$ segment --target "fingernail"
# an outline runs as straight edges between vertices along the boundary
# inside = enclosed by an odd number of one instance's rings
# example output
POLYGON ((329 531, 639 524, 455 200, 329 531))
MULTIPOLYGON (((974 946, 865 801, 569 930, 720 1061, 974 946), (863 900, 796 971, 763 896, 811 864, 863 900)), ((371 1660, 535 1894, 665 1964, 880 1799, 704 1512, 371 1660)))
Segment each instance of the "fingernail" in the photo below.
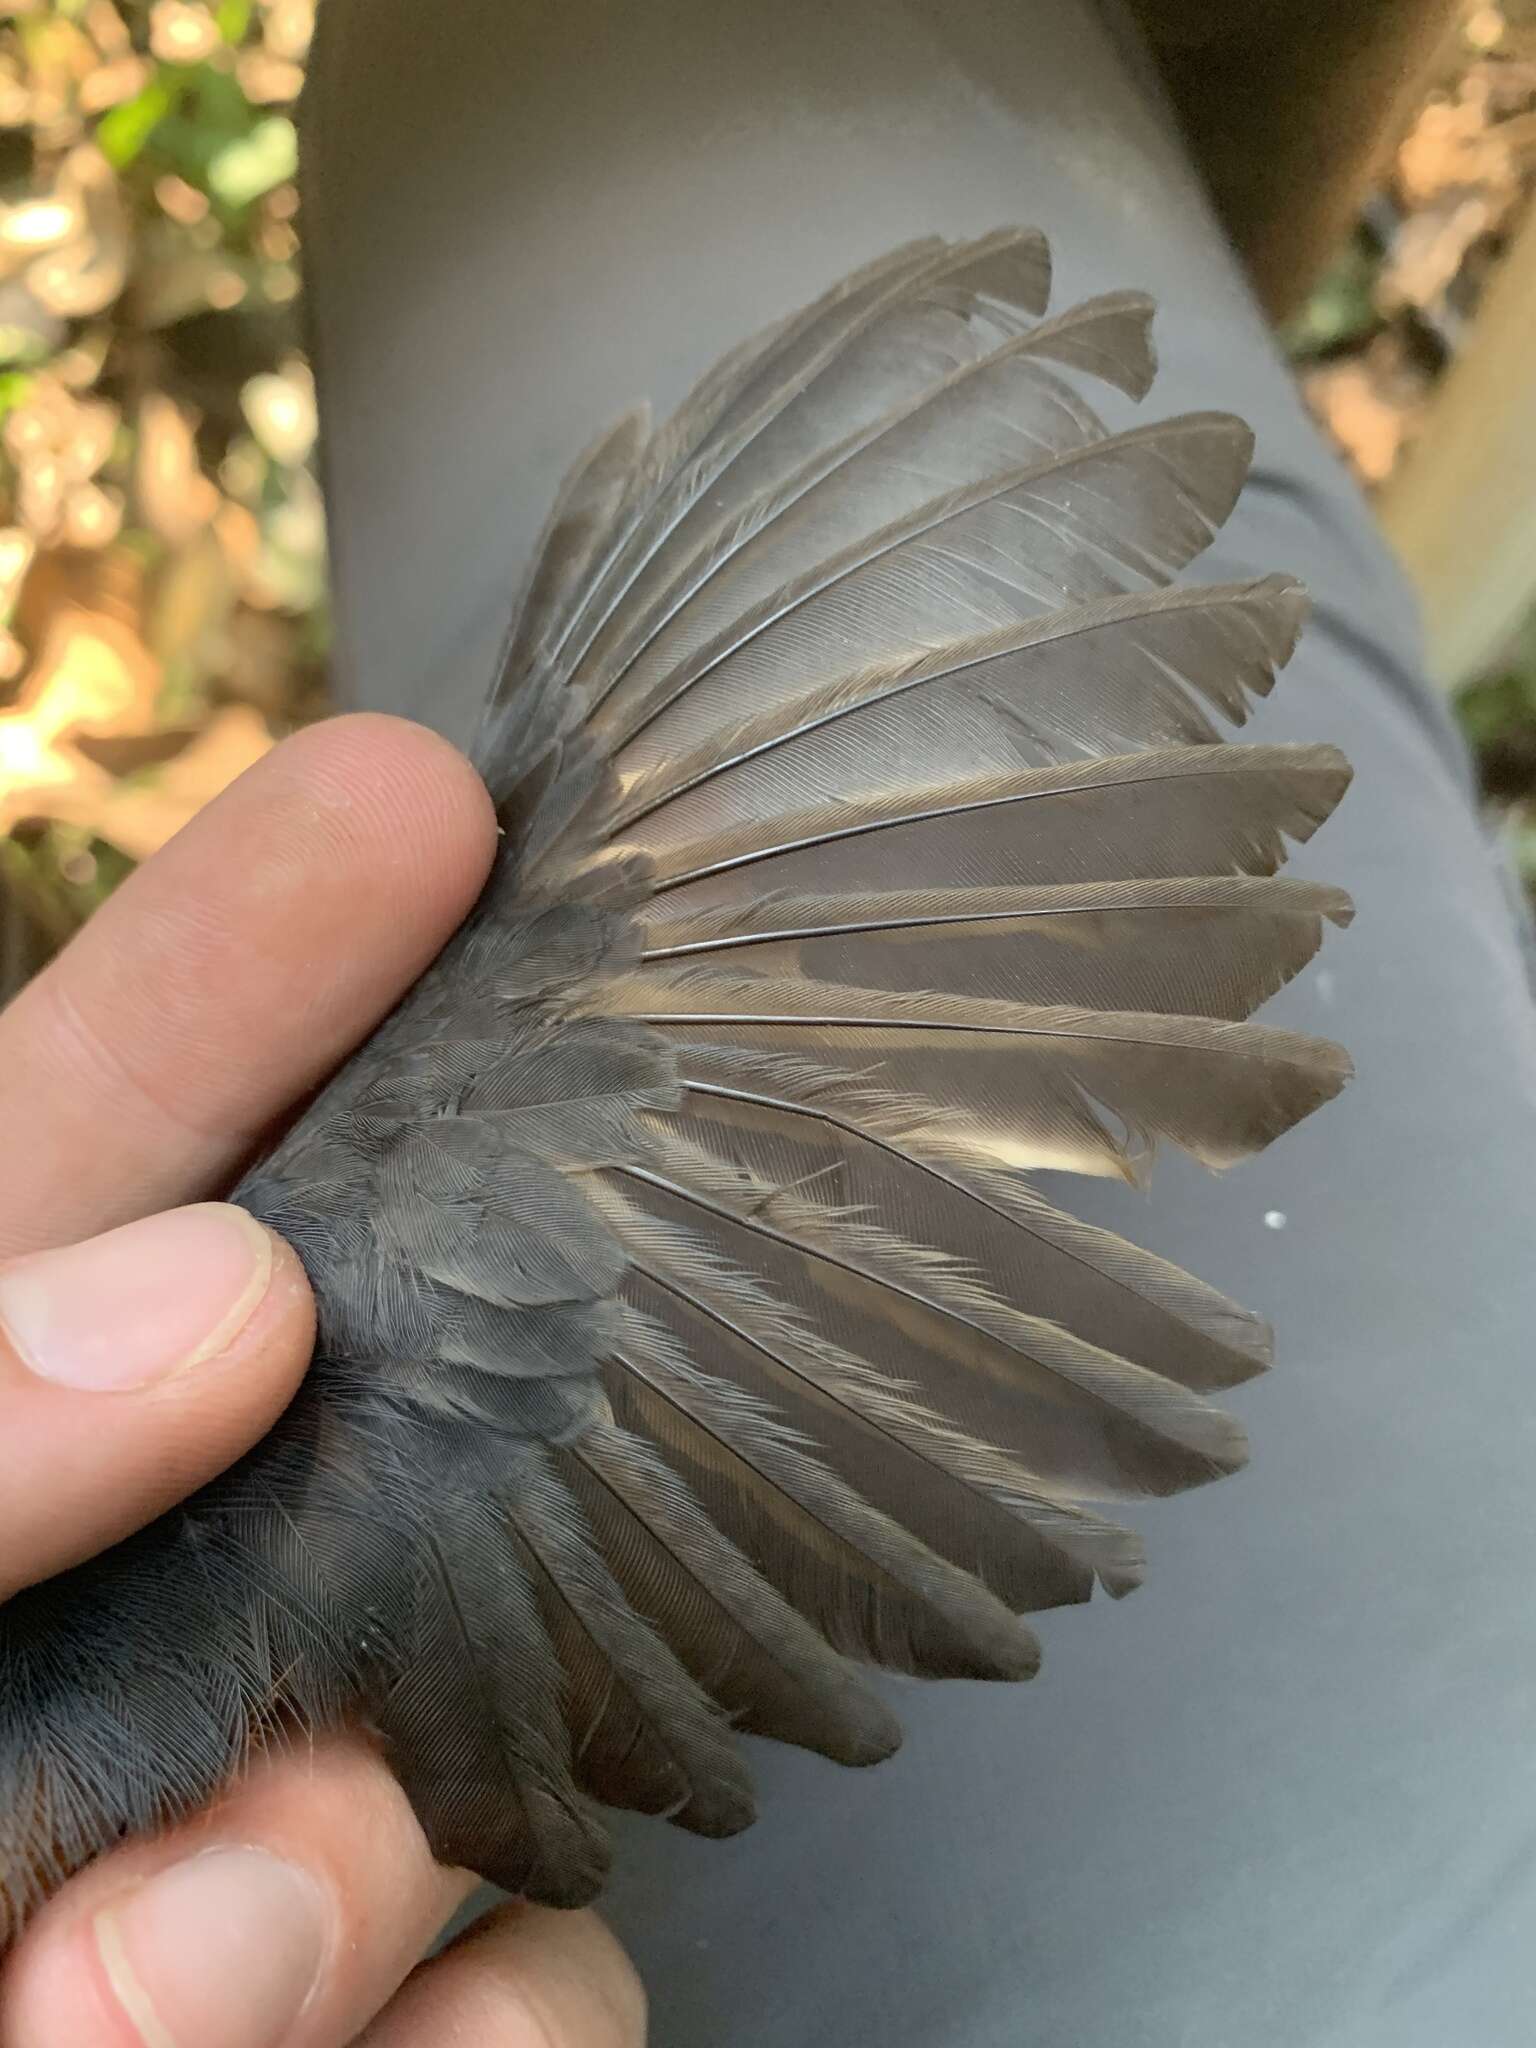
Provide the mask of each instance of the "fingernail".
POLYGON ((137 1388, 186 1370, 224 1351, 249 1320, 266 1291, 272 1267, 271 1239, 252 1217, 232 1204, 208 1203, 157 1214, 72 1246, 25 1256, 0 1271, 0 1325, 23 1363, 43 1379, 82 1390, 119 1391, 137 1388))
POLYGON ((326 1908, 321 1892, 308 1874, 261 1849, 241 1847, 211 1850, 169 1868, 97 1914, 93 1923, 97 1952, 112 1992, 145 2048, 282 2048, 317 1984, 326 1948, 326 1908))

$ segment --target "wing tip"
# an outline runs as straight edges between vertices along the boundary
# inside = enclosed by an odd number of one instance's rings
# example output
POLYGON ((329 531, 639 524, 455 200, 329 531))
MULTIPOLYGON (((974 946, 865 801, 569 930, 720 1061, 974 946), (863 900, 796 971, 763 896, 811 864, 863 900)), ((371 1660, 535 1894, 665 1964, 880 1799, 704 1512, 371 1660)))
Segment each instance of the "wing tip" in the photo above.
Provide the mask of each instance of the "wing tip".
POLYGON ((1000 1631, 988 1646, 987 1656, 988 1668, 983 1675, 995 1681, 1007 1683, 1024 1683, 1037 1676, 1042 1662, 1041 1644, 1033 1631, 1016 1620, 1011 1629, 1000 1631))
POLYGON ((1334 885, 1317 885, 1315 900, 1317 913, 1320 918, 1340 929, 1348 928, 1353 922, 1356 914, 1356 905, 1350 892, 1334 885))
POLYGON ((758 1819, 758 1803, 752 1786, 743 1773, 742 1782, 729 1781, 702 1789, 695 1785, 691 1797, 670 1817, 675 1824, 704 1839, 725 1841, 745 1832, 758 1819))
POLYGON ((1268 652, 1272 669, 1268 687, 1273 686, 1274 674, 1285 668, 1293 657, 1312 610, 1310 594, 1300 579, 1286 572, 1274 572, 1263 577, 1252 587, 1254 596, 1268 602, 1277 629, 1268 652))
POLYGON ((844 1767, 868 1768, 887 1760, 901 1748, 905 1734, 900 1720, 874 1692, 859 1684, 851 1688, 853 1695, 816 1748, 819 1754, 844 1767))
POLYGON ((1138 402, 1148 396, 1155 384, 1161 364, 1152 327, 1158 310, 1156 298, 1144 291, 1130 290, 1112 296, 1120 298, 1122 309, 1137 325, 1139 353, 1124 365, 1124 377, 1120 387, 1132 400, 1138 402))

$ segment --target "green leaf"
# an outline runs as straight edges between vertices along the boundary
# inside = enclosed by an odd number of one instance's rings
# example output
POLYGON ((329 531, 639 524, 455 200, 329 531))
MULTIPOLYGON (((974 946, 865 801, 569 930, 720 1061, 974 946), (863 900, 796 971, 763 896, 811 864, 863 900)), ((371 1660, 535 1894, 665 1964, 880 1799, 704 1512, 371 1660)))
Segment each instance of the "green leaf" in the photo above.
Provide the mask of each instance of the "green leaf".
POLYGON ((0 363, 19 366, 33 366, 43 361, 51 352, 48 339, 34 328, 8 323, 0 323, 0 363))
POLYGON ((173 171, 197 189, 219 200, 213 179, 213 166, 226 150, 248 141, 258 127, 258 118, 234 76, 209 63, 178 67, 173 73, 178 95, 175 110, 158 125, 151 143, 156 165, 173 171))
POLYGON ((123 170, 136 160, 161 122, 175 109, 180 93, 161 70, 138 94, 109 111, 96 126, 96 143, 115 169, 123 170))
POLYGON ((1469 742, 1476 748, 1487 747, 1528 723, 1529 713, 1518 678, 1507 674, 1489 679, 1484 679, 1460 692, 1455 701, 1456 712, 1469 742))
POLYGON ((237 208, 248 204, 295 176, 298 160, 297 134, 293 123, 284 116, 272 116, 259 122, 246 137, 230 142, 216 152, 208 165, 208 185, 213 195, 229 207, 237 208))
POLYGON ((225 42, 231 45, 239 45, 243 40, 250 26, 252 11, 251 0, 222 0, 215 13, 216 24, 225 42))
POLYGON ((1329 352, 1367 335, 1379 319, 1373 293, 1380 260, 1358 234, 1339 254, 1300 311, 1281 331, 1281 344, 1292 357, 1303 358, 1329 352))
POLYGON ((32 376, 23 370, 11 370, 0 374, 0 420, 26 401, 32 391, 34 380, 32 376))

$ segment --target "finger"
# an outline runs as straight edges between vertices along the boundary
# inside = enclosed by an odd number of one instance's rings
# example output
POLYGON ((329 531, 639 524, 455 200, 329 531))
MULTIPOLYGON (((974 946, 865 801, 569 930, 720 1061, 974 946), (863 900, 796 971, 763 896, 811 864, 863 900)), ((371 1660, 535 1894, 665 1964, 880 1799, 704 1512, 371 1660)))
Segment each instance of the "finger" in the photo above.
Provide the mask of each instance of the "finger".
POLYGON ((75 1879, 32 1924, 0 1980, 0 2048, 54 2048, 67 2041, 97 2048, 344 2048, 388 2000, 468 1891, 471 1880, 436 1866, 403 1794, 378 1759, 359 1746, 334 1741, 305 1756, 274 1760, 203 1819, 155 1841, 117 1851, 75 1879))
POLYGON ((74 1239, 218 1188, 272 1120, 339 1062, 424 968, 471 904, 491 860, 496 830, 488 797, 463 756, 421 727, 379 716, 339 718, 286 741, 227 790, 122 887, 59 958, 0 1015, 0 1123, 11 1168, 0 1187, 0 1254, 74 1239))
POLYGON ((159 1214, 67 1248, 35 1254, 0 1266, 0 1600, 119 1539, 225 1468, 274 1422, 293 1394, 310 1357, 315 1317, 308 1283, 294 1252, 237 1207, 210 1203, 159 1214))
POLYGON ((363 2036, 357 2048, 434 2048, 452 2042, 497 2044, 497 2048, 642 2048, 646 2035, 644 1993, 635 1970, 613 1936, 595 1914, 559 1912, 514 1903, 491 1914, 442 1955, 416 1972, 380 2019, 363 2036))

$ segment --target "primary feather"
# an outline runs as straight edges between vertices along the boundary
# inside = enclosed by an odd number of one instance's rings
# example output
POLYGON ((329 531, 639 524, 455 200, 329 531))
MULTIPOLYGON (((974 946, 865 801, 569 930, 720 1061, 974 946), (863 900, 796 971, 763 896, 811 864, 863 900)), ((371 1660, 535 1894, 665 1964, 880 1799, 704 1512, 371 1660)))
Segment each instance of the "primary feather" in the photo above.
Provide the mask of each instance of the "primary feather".
POLYGON ((1291 580, 1168 588, 1229 512, 1249 457, 1246 429, 1217 413, 1107 433, 1073 374, 1141 396, 1152 378, 1146 299, 1120 292, 1043 320, 1050 268, 1038 234, 1008 229, 956 247, 928 239, 884 257, 721 363, 663 427, 634 411, 594 443, 559 493, 491 691, 476 751, 506 832, 485 896, 435 966, 235 1193, 299 1250, 320 1305, 315 1365, 278 1429, 229 1474, 137 1537, 0 1610, 0 1936, 93 1853, 190 1810, 287 1731, 362 1722, 383 1742, 440 1856, 558 1904, 589 1899, 606 1869, 605 1803, 722 1835, 752 1817, 734 1726, 864 1764, 890 1752, 898 1733, 858 1663, 928 1675, 1027 1678, 1038 1656, 1021 1614, 1138 1582, 1141 1548, 1104 1510, 1213 1479, 1242 1462, 1242 1435, 1209 1398, 1267 1363, 1268 1331, 1198 1280, 1048 1205, 1022 1177, 1032 1167, 1139 1176, 1162 1141, 1218 1167, 1261 1147, 1338 1090, 1348 1069, 1337 1049, 1246 1021, 1350 911, 1338 890, 1276 878, 1287 848, 1325 820, 1348 778, 1332 750, 1225 744, 1292 649, 1304 606, 1291 580))

